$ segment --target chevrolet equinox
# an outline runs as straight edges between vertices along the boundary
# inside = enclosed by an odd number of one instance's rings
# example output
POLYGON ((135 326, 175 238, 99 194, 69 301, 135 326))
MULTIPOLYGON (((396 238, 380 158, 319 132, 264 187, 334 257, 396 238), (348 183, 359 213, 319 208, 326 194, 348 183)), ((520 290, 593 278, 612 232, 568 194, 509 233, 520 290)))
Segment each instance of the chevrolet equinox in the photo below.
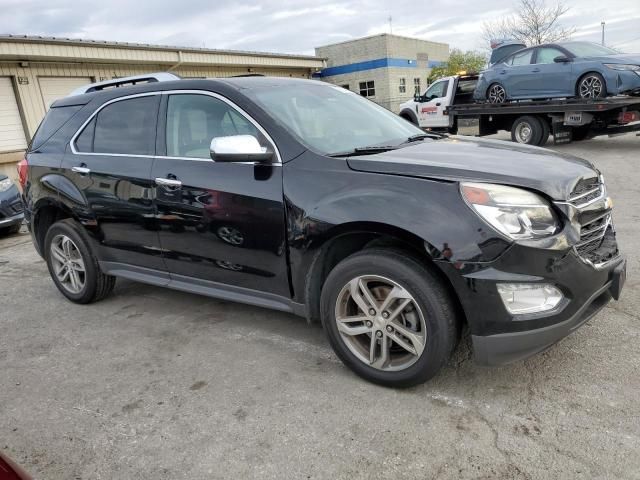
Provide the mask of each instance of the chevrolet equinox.
POLYGON ((112 291, 117 277, 293 313, 321 323, 337 356, 359 376, 387 386, 410 386, 432 378, 449 358, 465 326, 470 332, 476 362, 487 365, 505 364, 541 352, 577 328, 620 294, 625 277, 625 260, 618 251, 612 219, 612 205, 601 174, 588 161, 538 148, 424 132, 403 119, 348 90, 318 81, 259 77, 219 79, 180 79, 168 73, 92 84, 52 104, 19 167, 28 224, 37 251, 45 259, 54 284, 71 301, 85 304, 102 299, 112 291))

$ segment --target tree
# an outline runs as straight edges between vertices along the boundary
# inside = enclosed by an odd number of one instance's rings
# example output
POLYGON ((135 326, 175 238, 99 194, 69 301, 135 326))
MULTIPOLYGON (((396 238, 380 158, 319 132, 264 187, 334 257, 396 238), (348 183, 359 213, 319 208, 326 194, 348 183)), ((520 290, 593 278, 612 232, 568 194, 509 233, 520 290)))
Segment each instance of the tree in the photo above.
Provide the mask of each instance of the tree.
POLYGON ((528 46, 554 42, 570 38, 575 31, 575 27, 567 28, 561 25, 560 18, 570 10, 560 0, 554 5, 547 5, 546 0, 518 0, 513 14, 503 18, 483 23, 483 38, 489 45, 493 39, 512 39, 523 43, 528 46))
POLYGON ((430 83, 439 78, 458 74, 462 71, 470 72, 478 72, 486 67, 487 59, 483 54, 473 51, 468 51, 464 52, 458 49, 452 49, 448 61, 436 67, 431 70, 428 81, 430 83))

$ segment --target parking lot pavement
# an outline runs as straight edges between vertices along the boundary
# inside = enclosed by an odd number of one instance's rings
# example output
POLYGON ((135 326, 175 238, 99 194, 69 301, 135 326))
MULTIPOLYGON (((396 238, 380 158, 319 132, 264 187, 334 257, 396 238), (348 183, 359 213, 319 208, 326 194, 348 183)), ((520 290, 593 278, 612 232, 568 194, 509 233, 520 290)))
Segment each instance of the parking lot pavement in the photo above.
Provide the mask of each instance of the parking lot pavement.
POLYGON ((462 344, 451 363, 431 383, 408 390, 392 390, 370 385, 352 374, 335 358, 320 329, 294 316, 118 280, 115 295, 91 307, 71 304, 57 292, 26 234, 0 241, 0 449, 41 479, 87 479, 410 478, 640 478, 640 352, 640 264, 640 137, 591 140, 554 149, 587 157, 602 169, 615 203, 615 220, 621 246, 629 258, 629 277, 622 301, 611 305, 575 333, 545 353, 502 369, 474 366, 467 343, 462 344))

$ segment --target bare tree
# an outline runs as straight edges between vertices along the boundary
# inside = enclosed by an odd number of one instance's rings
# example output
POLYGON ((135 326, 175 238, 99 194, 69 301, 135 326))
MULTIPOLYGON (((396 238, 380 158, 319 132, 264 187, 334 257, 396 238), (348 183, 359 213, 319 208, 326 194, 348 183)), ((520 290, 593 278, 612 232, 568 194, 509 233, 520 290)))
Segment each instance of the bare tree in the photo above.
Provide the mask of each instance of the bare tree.
POLYGON ((483 39, 489 43, 494 39, 504 38, 517 40, 528 45, 534 45, 554 42, 570 38, 575 31, 575 27, 563 27, 559 21, 562 16, 570 10, 560 1, 553 5, 547 5, 546 0, 518 0, 514 13, 506 17, 492 21, 484 22, 483 27, 483 39))

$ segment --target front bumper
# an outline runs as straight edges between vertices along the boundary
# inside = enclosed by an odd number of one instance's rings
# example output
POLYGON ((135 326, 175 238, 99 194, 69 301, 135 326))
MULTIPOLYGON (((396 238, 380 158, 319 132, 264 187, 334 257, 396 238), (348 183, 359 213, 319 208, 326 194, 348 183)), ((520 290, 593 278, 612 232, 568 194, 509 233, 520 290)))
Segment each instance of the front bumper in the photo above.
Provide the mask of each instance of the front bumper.
POLYGON ((612 268, 607 283, 597 290, 567 319, 555 324, 531 330, 498 334, 485 336, 472 335, 475 362, 482 365, 502 365, 527 358, 545 350, 580 327, 607 305, 612 298, 617 299, 619 296, 626 277, 626 263, 625 259, 619 259, 612 268))
POLYGON ((13 226, 22 223, 24 219, 24 215, 25 214, 21 213, 10 217, 0 218, 0 228, 4 228, 13 226))

